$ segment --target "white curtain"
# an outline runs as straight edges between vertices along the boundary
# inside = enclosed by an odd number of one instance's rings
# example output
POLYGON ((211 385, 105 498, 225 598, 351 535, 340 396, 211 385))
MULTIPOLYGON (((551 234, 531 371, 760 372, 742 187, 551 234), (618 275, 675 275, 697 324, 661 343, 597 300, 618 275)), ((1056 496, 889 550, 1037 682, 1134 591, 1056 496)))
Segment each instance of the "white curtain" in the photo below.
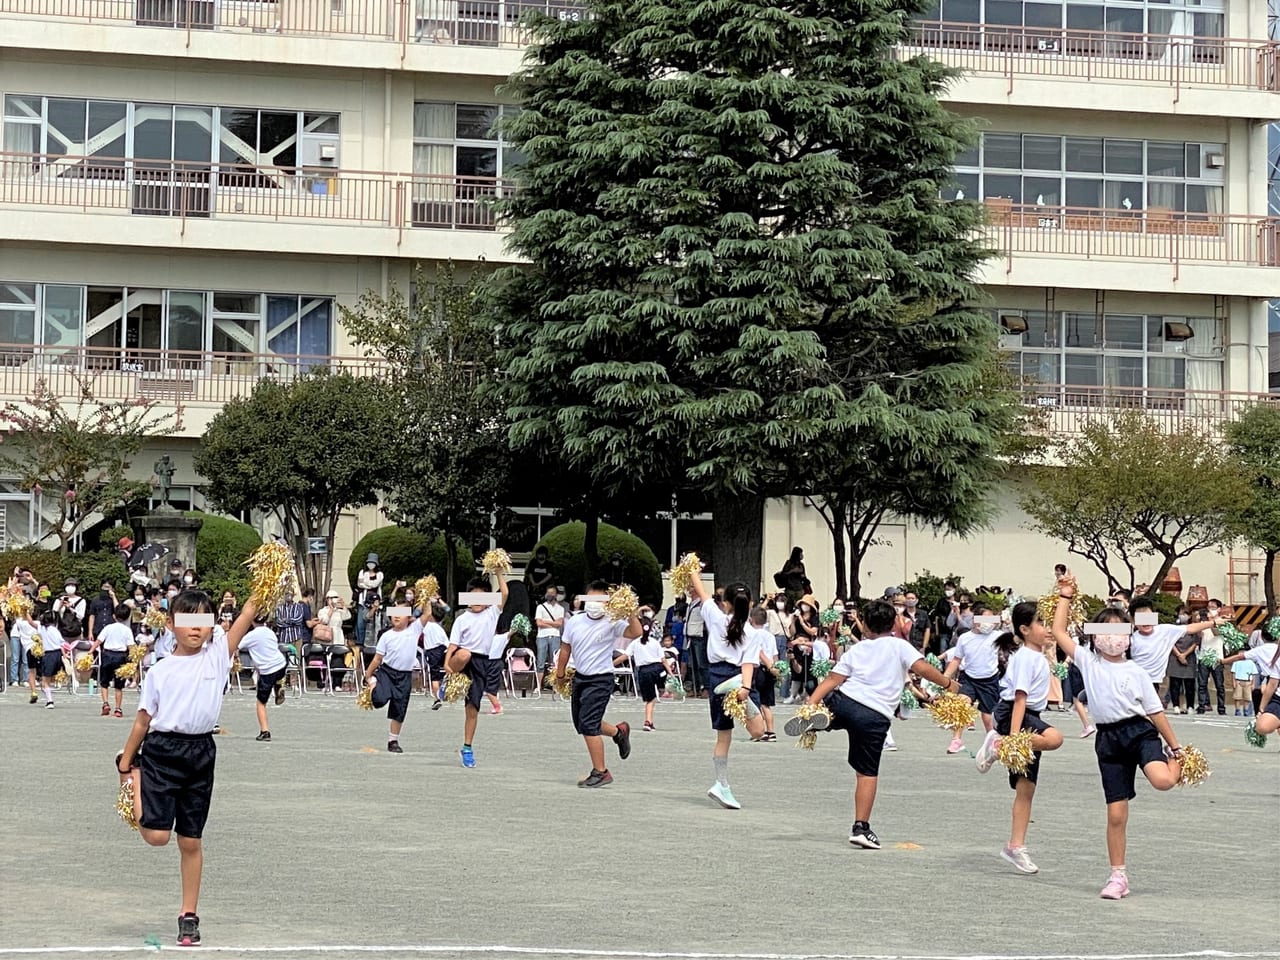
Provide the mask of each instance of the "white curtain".
POLYGON ((1186 322, 1193 328, 1194 336, 1184 344, 1186 358, 1186 386, 1189 391, 1219 391, 1223 389, 1223 373, 1222 348, 1218 321, 1212 318, 1187 318, 1186 322))

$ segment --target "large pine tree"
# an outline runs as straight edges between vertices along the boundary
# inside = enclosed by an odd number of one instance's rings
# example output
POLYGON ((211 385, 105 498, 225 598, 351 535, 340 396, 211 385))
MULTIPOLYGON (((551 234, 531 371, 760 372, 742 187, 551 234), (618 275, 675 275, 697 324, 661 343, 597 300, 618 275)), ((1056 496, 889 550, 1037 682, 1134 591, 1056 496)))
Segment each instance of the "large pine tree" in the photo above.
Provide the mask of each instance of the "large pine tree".
MULTIPOLYGON (((937 102, 949 73, 936 63, 897 55, 915 5, 887 0, 764 3, 751 0, 593 0, 589 20, 542 22, 542 40, 509 88, 525 109, 507 122, 506 133, 526 157, 517 194, 505 207, 514 228, 510 243, 531 264, 503 271, 492 290, 491 305, 504 325, 507 397, 516 445, 556 445, 605 490, 625 493, 643 463, 647 481, 699 487, 712 499, 715 518, 714 565, 721 580, 760 581, 764 499, 802 490, 807 457, 832 454, 831 437, 847 429, 901 431, 892 381, 938 396, 972 394, 994 347, 990 320, 969 306, 978 298, 970 280, 985 253, 971 237, 981 215, 973 204, 941 202, 939 188, 973 131, 937 102)), ((857 459, 858 449, 838 448, 837 454, 857 459)))

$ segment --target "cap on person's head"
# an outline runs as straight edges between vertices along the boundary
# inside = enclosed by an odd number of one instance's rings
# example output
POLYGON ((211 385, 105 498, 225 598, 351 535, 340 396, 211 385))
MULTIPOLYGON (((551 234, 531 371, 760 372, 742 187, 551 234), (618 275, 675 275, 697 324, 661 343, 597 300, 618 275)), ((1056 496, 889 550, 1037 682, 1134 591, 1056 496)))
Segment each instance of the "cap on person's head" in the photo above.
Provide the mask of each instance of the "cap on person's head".
POLYGON ((886 587, 883 593, 883 599, 890 600, 896 595, 902 592, 901 588, 897 586, 886 587))
POLYGON ((79 586, 77 578, 72 577, 68 577, 64 582, 64 586, 79 586))
POLYGON ((326 600, 331 599, 340 599, 340 595, 336 592, 331 590, 326 595, 326 600))
POLYGON ((379 554, 370 551, 366 558, 366 563, 372 563, 376 565, 379 561, 379 554))

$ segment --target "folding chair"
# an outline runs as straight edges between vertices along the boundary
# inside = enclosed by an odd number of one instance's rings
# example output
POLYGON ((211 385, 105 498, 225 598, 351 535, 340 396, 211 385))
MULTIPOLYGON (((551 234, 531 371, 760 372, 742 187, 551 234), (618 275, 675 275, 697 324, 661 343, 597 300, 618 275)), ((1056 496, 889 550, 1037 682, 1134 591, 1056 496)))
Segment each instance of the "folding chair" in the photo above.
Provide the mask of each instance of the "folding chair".
POLYGON ((283 681, 287 689, 291 690, 294 698, 299 699, 303 696, 305 685, 301 661, 296 653, 285 644, 280 644, 279 649, 286 659, 286 666, 283 681))
POLYGON ((632 659, 628 655, 622 665, 616 665, 613 670, 616 683, 616 691, 618 695, 631 699, 638 698, 638 686, 632 659))
POLYGON ((238 694, 243 693, 243 686, 244 674, 248 672, 251 683, 256 687, 256 672, 252 661, 248 653, 243 651, 238 651, 237 656, 232 663, 232 680, 238 694))
POLYGON ((309 680, 318 681, 322 693, 327 694, 332 692, 332 686, 330 674, 330 660, 327 645, 316 643, 304 645, 301 662, 303 685, 309 680), (317 674, 309 677, 308 674, 317 674))
POLYGON ((359 647, 343 643, 328 646, 327 657, 328 693, 332 695, 341 694, 344 683, 351 682, 355 687, 358 669, 359 647), (349 659, 351 666, 347 665, 349 659))
POLYGON ((536 666, 536 652, 529 648, 513 648, 507 651, 505 665, 504 678, 509 694, 514 698, 518 689, 523 698, 532 690, 534 699, 540 699, 542 694, 536 666))

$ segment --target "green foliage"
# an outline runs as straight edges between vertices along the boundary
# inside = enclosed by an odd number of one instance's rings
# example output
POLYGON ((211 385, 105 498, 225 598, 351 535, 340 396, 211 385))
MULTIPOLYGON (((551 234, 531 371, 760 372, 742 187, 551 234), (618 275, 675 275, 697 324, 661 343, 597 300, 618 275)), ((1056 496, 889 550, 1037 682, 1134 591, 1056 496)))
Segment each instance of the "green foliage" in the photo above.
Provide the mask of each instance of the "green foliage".
POLYGON ((1251 495, 1247 503, 1233 519, 1233 526, 1247 544, 1263 552, 1265 558, 1264 579, 1265 595, 1269 610, 1276 608, 1275 581, 1276 556, 1280 553, 1280 407, 1273 403, 1259 403, 1248 408, 1224 428, 1230 455, 1238 463, 1249 483, 1251 495))
POLYGON ((1083 607, 1090 619, 1100 613, 1107 603, 1106 598, 1088 594, 1081 594, 1080 597, 1083 607))
POLYGON ((1000 613, 1004 611, 1007 605, 1007 597, 1003 592, 991 591, 974 592, 974 597, 975 601, 981 601, 987 604, 994 613, 1000 613))
POLYGON ((940 577, 932 574, 927 568, 917 574, 915 578, 903 584, 904 593, 908 591, 916 593, 919 603, 919 609, 930 611, 944 596, 945 583, 952 583, 956 585, 957 593, 963 590, 962 577, 953 573, 940 577))
MULTIPOLYGON (((384 593, 390 595, 396 580, 404 580, 411 584, 419 577, 434 573, 444 590, 447 555, 443 536, 438 534, 434 536, 393 525, 376 529, 362 537, 352 550, 346 571, 348 584, 354 592, 358 572, 363 569, 368 553, 379 554, 379 565, 384 574, 384 593)), ((455 582, 464 585, 467 579, 474 575, 476 568, 472 553, 465 544, 459 543, 455 547, 457 554, 454 575, 455 582)), ((452 606, 456 603, 456 596, 447 595, 443 598, 452 606)))
POLYGON ((115 548, 119 540, 123 538, 134 539, 134 530, 131 525, 118 523, 99 532, 98 539, 103 548, 115 548))
POLYGON ((295 553, 300 581, 321 591, 330 582, 334 535, 339 516, 344 510, 378 503, 378 491, 385 488, 404 457, 397 443, 396 394, 380 380, 318 371, 287 383, 260 380, 250 396, 229 401, 210 423, 194 459, 195 470, 208 480, 206 495, 219 509, 232 514, 258 508, 278 516, 295 553), (328 549, 324 555, 309 555, 305 543, 311 537, 326 537, 328 549))
POLYGON ((61 553, 67 554, 70 542, 87 518, 96 513, 109 514, 147 494, 150 484, 127 477, 131 462, 148 440, 172 434, 177 422, 177 412, 159 412, 156 403, 147 400, 97 401, 92 376, 73 375, 77 388, 69 393, 56 392, 43 380, 38 381, 33 394, 19 403, 9 402, 0 407, 0 426, 13 432, 0 457, 0 469, 17 478, 20 488, 40 494, 58 511, 51 530, 59 537, 61 553))
MULTIPOLYGON (((940 200, 957 153, 974 140, 974 128, 938 104, 950 73, 930 60, 895 55, 917 5, 764 3, 760 0, 599 0, 584 21, 540 21, 541 38, 507 92, 525 108, 505 122, 504 134, 527 159, 516 174, 521 189, 502 205, 514 228, 508 246, 529 263, 502 271, 487 291, 487 305, 503 329, 503 384, 516 447, 555 449, 603 491, 624 496, 637 484, 697 486, 713 501, 717 575, 759 582, 761 496, 793 492, 789 465, 796 450, 847 437, 879 441, 923 472, 944 448, 954 475, 971 452, 985 458, 991 421, 1007 416, 1002 396, 980 385, 996 341, 990 318, 969 306, 981 296, 970 280, 987 253, 971 239, 982 215, 975 203, 940 200)), ((858 442, 836 446, 840 462, 866 462, 858 442)))
POLYGON ((15 568, 29 568, 38 582, 47 582, 54 588, 60 587, 64 578, 63 557, 60 551, 53 551, 31 546, 21 548, 0 553, 0 570, 3 570, 6 577, 12 573, 15 568))
POLYGON ((1171 623, 1175 622, 1177 609, 1182 603, 1179 597, 1159 592, 1145 596, 1152 602, 1154 611, 1158 614, 1161 623, 1171 623))
POLYGON ((1178 432, 1166 433, 1159 422, 1142 411, 1128 410, 1087 421, 1080 437, 1061 440, 1050 448, 1048 464, 1029 468, 1035 487, 1021 500, 1033 529, 1066 543, 1068 551, 1086 558, 1107 577, 1109 589, 1134 588, 1137 564, 1145 557, 1160 557, 1159 568, 1149 581, 1160 584, 1177 561, 1199 550, 1224 548, 1237 538, 1231 521, 1251 499, 1247 481, 1212 437, 1182 423, 1178 432))
POLYGON ((114 549, 69 554, 63 556, 62 573, 63 578, 74 577, 79 582, 79 592, 82 596, 91 597, 96 596, 103 579, 110 580, 116 588, 118 596, 123 597, 125 585, 128 579, 128 573, 118 552, 114 549))
MULTIPOLYGON (((606 523, 600 523, 598 536, 599 554, 604 562, 616 551, 622 554, 626 577, 642 602, 659 605, 664 597, 660 563, 650 548, 638 537, 606 523)), ((560 525, 546 532, 535 548, 546 547, 559 584, 565 588, 570 598, 583 592, 588 581, 583 550, 586 525, 577 521, 560 525)))
POLYGON ((185 516, 202 520, 202 525, 197 534, 196 555, 201 586, 217 599, 224 590, 231 590, 241 600, 248 596, 249 579, 247 570, 244 566, 250 555, 263 541, 261 535, 252 526, 232 519, 198 511, 187 511, 185 516))

